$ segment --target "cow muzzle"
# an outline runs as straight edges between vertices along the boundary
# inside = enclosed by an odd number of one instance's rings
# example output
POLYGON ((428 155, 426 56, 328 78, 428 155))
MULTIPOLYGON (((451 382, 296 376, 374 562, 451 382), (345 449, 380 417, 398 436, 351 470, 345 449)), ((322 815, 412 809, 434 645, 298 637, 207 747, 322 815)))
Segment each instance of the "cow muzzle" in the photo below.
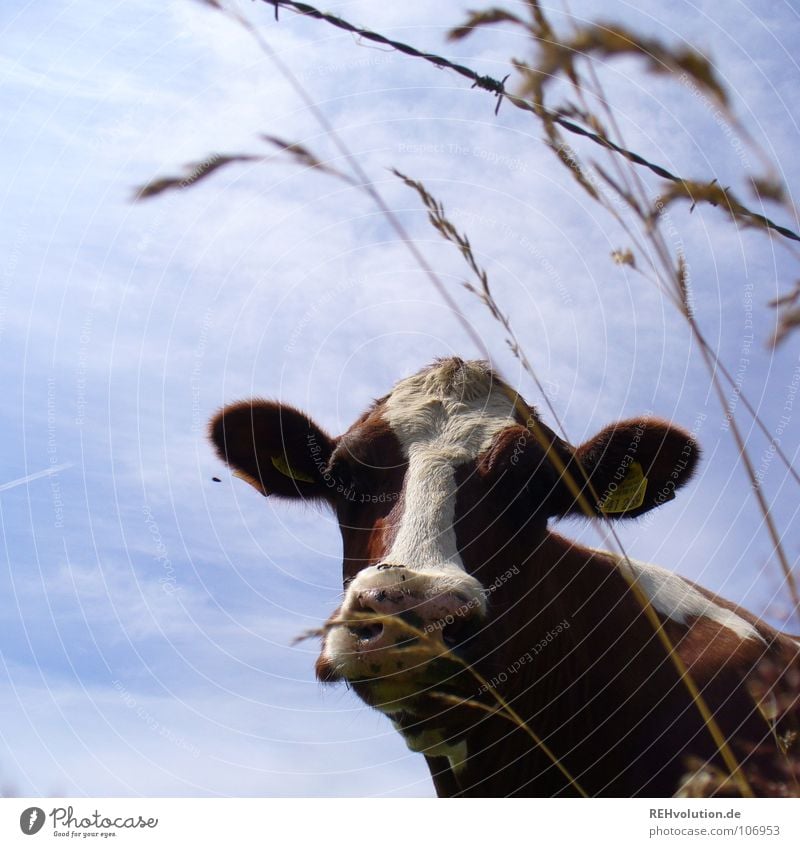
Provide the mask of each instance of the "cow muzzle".
POLYGON ((373 705, 390 710, 389 703, 421 693, 459 675, 478 640, 486 615, 486 595, 481 583, 456 566, 446 563, 439 567, 412 568, 390 563, 383 563, 363 569, 348 586, 342 606, 330 621, 317 671, 323 681, 348 680, 373 705))

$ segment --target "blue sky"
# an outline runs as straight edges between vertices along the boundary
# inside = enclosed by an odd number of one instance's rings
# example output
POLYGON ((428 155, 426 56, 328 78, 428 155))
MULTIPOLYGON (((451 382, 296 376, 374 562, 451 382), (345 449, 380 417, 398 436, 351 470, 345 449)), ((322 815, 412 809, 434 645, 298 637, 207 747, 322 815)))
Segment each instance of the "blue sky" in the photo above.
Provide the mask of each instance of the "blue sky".
MULTIPOLYGON (((462 329, 365 196, 326 176, 304 172, 283 160, 224 169, 191 190, 132 205, 132 187, 214 152, 265 152, 261 131, 302 142, 326 159, 334 146, 245 32, 197 2, 12 2, 0 10, 0 191, 0 378, 3 390, 0 497, 0 789, 24 794, 151 795, 430 795, 426 768, 382 719, 343 689, 321 689, 313 679, 314 642, 291 646, 295 636, 325 620, 341 590, 338 530, 327 513, 267 502, 223 471, 204 439, 205 420, 223 403, 260 393, 301 405, 332 433, 344 430, 373 397, 438 355, 477 355, 462 329)), ((468 88, 462 79, 282 11, 278 25, 267 5, 241 5, 302 82, 418 240, 509 380, 541 405, 484 309, 460 289, 466 267, 428 228, 416 198, 388 174, 393 166, 425 182, 467 232, 574 442, 613 420, 651 410, 697 431, 706 454, 698 479, 672 504, 620 532, 630 555, 661 562, 776 620, 781 614, 779 572, 702 362, 681 319, 647 282, 610 262, 610 251, 627 245, 624 234, 582 195, 544 147, 539 126, 523 113, 468 88)), ((698 320, 733 372, 753 323, 742 387, 775 433, 787 402, 795 406, 779 437, 790 457, 798 451, 800 402, 790 388, 800 362, 796 337, 775 352, 767 348, 775 315, 765 304, 797 279, 797 261, 784 245, 730 225, 716 209, 674 207, 673 221, 687 252, 698 320)), ((799 16, 788 3, 609 3, 571 2, 575 18, 611 20, 672 41, 686 40, 708 51, 734 96, 735 113, 778 164, 790 190, 797 184, 799 16)), ((760 173, 758 155, 689 91, 625 59, 600 69, 630 147, 681 174, 716 178, 746 196, 746 178, 760 173)), ((326 3, 347 18, 502 78, 527 47, 515 32, 492 29, 452 46, 443 37, 470 4, 364 2, 326 3)), ((740 408, 737 412, 793 562, 799 549, 796 490, 740 408)), ((596 545, 594 529, 572 522, 561 530, 596 545)), ((598 150, 576 141, 578 153, 599 159, 598 150)), ((766 210, 797 228, 782 210, 766 210)))

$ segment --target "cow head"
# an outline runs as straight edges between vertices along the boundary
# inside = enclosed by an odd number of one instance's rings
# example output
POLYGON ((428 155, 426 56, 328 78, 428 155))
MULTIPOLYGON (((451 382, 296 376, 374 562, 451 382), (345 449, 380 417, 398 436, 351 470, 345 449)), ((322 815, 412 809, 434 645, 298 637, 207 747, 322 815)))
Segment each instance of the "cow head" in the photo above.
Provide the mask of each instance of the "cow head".
POLYGON ((555 435, 486 363, 442 360, 399 383, 339 437, 330 437, 304 413, 282 404, 255 399, 226 407, 211 421, 210 434, 219 456, 262 494, 290 499, 324 501, 336 512, 343 539, 343 601, 326 626, 316 674, 324 682, 347 680, 365 701, 389 714, 412 748, 433 755, 448 755, 459 728, 442 729, 442 714, 452 710, 453 700, 475 690, 474 678, 464 682, 492 649, 492 625, 498 616, 492 589, 510 573, 519 572, 547 532, 547 518, 589 513, 618 518, 637 516, 667 500, 691 476, 698 452, 689 434, 664 422, 644 418, 617 423, 576 449, 555 435))

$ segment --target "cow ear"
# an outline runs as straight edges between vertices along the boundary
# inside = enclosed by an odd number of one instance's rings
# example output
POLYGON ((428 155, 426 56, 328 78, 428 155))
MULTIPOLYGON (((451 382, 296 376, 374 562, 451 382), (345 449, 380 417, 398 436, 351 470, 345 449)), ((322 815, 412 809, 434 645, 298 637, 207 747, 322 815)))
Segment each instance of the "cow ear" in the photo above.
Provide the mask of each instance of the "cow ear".
POLYGON ((250 400, 226 406, 209 423, 209 436, 220 458, 234 469, 234 474, 245 480, 263 494, 288 498, 315 499, 326 498, 330 490, 324 479, 324 471, 333 449, 334 441, 306 415, 290 406, 263 400, 250 400))
POLYGON ((575 455, 592 485, 587 486, 584 475, 578 467, 572 471, 585 496, 584 506, 573 498, 565 514, 585 514, 587 505, 597 514, 613 518, 636 517, 674 498, 676 490, 688 482, 695 470, 700 454, 699 448, 691 433, 658 419, 638 418, 620 422, 607 427, 576 450, 575 455))

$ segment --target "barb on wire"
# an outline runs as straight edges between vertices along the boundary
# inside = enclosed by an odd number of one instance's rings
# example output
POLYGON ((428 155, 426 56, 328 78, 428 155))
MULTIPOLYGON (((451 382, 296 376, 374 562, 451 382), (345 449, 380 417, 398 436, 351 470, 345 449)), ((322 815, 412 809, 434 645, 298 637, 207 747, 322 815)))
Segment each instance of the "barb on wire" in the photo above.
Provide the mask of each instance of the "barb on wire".
MULTIPOLYGON (((449 69, 470 80, 473 88, 479 88, 493 94, 497 99, 496 114, 502 101, 506 100, 518 108, 532 113, 551 121, 570 133, 584 137, 667 180, 683 186, 701 184, 696 181, 688 180, 601 135, 591 131, 568 119, 558 112, 547 110, 506 90, 505 83, 508 77, 499 80, 487 75, 481 75, 469 67, 451 61, 439 55, 422 51, 410 45, 387 37, 379 33, 359 27, 336 15, 322 11, 307 3, 290 0, 261 0, 275 7, 276 20, 279 8, 286 7, 301 15, 325 22, 366 40, 388 46, 405 55, 425 60, 439 68, 449 69)), ((800 242, 800 235, 789 228, 775 222, 765 215, 751 210, 727 196, 739 215, 790 240, 800 242)), ((702 195, 697 200, 707 200, 702 195)))

